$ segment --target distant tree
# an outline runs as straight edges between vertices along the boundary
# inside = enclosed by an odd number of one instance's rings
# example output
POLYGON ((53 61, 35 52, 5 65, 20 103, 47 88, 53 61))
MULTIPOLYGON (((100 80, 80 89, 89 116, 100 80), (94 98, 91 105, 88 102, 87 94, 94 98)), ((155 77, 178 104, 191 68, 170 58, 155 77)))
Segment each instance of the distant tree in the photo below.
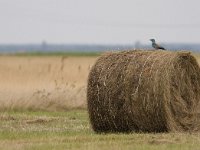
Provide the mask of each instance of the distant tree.
POLYGON ((135 44, 135 48, 141 48, 141 44, 140 41, 136 41, 135 44))
POLYGON ((41 50, 42 50, 46 51, 47 49, 47 43, 44 39, 41 44, 41 50))

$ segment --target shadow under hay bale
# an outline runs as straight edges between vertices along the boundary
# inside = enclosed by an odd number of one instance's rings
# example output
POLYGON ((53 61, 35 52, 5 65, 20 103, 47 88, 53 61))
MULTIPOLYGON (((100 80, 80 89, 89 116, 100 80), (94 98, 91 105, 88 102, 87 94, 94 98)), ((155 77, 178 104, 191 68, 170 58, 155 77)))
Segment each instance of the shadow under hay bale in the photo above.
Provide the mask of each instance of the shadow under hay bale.
POLYGON ((198 130, 199 122, 198 118, 199 118, 198 110, 200 98, 200 68, 195 58, 188 52, 153 51, 133 50, 135 51, 126 51, 107 54, 100 57, 92 68, 90 72, 88 80, 87 95, 88 110, 91 124, 95 132, 172 132, 191 131, 198 130))

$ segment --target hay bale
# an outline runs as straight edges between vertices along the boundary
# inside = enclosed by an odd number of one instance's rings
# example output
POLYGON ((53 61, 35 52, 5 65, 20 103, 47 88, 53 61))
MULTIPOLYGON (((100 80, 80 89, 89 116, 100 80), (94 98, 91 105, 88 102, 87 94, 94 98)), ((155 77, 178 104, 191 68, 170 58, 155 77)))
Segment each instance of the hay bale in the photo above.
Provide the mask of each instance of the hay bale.
POLYGON ((165 132, 188 131, 197 130, 198 122, 198 109, 200 98, 200 68, 195 58, 188 52, 153 51, 133 50, 135 51, 127 51, 105 54, 98 59, 90 72, 88 80, 87 94, 88 110, 91 124, 95 132, 165 132))

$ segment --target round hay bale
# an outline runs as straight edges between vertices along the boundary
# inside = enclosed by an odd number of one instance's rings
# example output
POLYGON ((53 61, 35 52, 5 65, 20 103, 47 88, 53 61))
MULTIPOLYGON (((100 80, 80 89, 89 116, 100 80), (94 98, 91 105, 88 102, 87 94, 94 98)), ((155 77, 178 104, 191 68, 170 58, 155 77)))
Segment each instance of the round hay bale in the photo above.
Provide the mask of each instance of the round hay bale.
POLYGON ((200 98, 200 68, 195 58, 188 52, 153 51, 133 50, 106 54, 100 57, 96 62, 89 74, 87 90, 87 99, 89 116, 93 131, 100 132, 165 132, 188 131, 197 130, 197 126, 199 125, 198 110, 200 98))

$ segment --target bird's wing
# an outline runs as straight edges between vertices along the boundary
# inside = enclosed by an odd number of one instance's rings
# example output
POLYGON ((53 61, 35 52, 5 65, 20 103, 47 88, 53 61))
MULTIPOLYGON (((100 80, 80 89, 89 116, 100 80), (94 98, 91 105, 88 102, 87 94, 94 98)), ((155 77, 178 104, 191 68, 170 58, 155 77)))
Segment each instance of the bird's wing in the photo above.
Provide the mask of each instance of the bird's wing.
POLYGON ((156 49, 161 49, 165 50, 165 48, 157 44, 155 44, 156 49))

